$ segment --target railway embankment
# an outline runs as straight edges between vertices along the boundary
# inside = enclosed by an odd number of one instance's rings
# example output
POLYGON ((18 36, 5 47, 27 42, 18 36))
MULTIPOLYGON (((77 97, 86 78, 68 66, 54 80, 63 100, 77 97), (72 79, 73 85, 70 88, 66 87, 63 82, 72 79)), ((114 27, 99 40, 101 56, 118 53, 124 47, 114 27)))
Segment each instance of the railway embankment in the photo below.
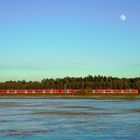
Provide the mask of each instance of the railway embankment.
POLYGON ((100 100, 140 100, 140 95, 107 95, 109 94, 105 95, 100 95, 84 96, 66 95, 46 95, 42 94, 38 95, 24 95, 26 94, 19 95, 13 94, 11 95, 0 95, 0 99, 85 99, 100 100))

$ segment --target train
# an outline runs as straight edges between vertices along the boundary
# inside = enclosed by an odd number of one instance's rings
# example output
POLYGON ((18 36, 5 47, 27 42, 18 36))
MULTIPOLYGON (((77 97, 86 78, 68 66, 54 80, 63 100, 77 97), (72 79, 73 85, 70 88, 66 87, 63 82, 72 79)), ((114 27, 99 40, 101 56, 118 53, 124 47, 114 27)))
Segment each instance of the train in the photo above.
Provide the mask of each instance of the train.
MULTIPOLYGON (((73 95, 82 91, 83 90, 71 89, 0 89, 0 94, 59 94, 57 95, 62 94, 71 94, 73 95)), ((138 91, 138 89, 94 89, 89 91, 93 93, 93 95, 96 94, 136 94, 140 93, 138 91)))

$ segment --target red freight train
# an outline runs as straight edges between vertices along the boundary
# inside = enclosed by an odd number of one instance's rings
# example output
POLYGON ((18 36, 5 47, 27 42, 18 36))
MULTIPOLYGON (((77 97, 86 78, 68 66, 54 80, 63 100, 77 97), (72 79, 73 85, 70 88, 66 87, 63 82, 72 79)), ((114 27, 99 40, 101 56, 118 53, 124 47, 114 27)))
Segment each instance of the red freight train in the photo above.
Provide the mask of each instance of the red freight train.
MULTIPOLYGON (((58 90, 59 89, 37 89, 33 90, 35 89, 30 89, 26 90, 26 89, 23 90, 19 89, 15 90, 11 89, 7 90, 1 89, 0 92, 0 94, 40 94, 38 93, 43 94, 41 93, 46 94, 57 94, 55 93, 59 94, 64 93, 70 94, 74 94, 73 95, 80 91, 81 90, 69 89, 65 89, 67 90, 62 89, 58 90)), ((96 94, 138 94, 138 90, 136 89, 95 89, 91 91, 93 92, 91 93, 96 94)))

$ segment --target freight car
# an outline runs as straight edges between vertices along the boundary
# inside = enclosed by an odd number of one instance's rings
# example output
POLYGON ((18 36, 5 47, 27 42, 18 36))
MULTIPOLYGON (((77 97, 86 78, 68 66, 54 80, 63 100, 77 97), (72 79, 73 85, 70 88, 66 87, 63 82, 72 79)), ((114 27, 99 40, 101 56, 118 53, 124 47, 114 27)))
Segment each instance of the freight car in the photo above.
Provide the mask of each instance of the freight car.
MULTIPOLYGON (((0 90, 0 94, 62 94, 64 93, 69 94, 73 94, 73 95, 79 92, 81 90, 69 89, 65 89, 67 90, 62 89, 58 90, 60 89, 27 89, 29 90, 25 89, 19 89, 15 90, 11 89, 6 90, 2 89, 0 90)), ((92 91, 93 95, 96 94, 138 94, 138 90, 136 89, 95 89, 93 90, 92 91)))

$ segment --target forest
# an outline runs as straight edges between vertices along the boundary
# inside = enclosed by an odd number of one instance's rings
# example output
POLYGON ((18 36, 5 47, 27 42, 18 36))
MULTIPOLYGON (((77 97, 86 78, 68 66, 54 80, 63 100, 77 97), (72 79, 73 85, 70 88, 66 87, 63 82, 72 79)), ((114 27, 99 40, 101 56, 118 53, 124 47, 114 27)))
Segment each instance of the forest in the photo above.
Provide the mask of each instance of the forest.
POLYGON ((56 79, 50 78, 46 78, 40 81, 24 81, 26 80, 18 81, 12 81, 12 80, 0 83, 0 89, 65 89, 63 88, 72 89, 138 89, 140 92, 140 77, 134 78, 120 78, 108 76, 99 76, 101 75, 95 76, 89 75, 85 77, 71 77, 57 78, 56 79))

